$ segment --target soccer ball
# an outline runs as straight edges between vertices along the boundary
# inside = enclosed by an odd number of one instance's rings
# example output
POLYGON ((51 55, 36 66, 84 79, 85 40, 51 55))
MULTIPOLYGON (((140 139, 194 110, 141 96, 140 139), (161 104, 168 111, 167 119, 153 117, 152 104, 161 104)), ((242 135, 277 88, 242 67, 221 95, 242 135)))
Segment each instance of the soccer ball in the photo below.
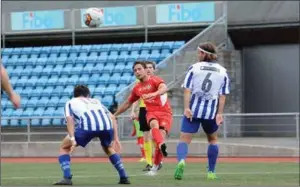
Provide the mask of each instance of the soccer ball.
POLYGON ((90 8, 86 10, 84 15, 83 16, 83 20, 86 26, 91 27, 89 28, 94 28, 99 27, 102 23, 103 25, 103 18, 104 16, 102 10, 98 8, 90 8))

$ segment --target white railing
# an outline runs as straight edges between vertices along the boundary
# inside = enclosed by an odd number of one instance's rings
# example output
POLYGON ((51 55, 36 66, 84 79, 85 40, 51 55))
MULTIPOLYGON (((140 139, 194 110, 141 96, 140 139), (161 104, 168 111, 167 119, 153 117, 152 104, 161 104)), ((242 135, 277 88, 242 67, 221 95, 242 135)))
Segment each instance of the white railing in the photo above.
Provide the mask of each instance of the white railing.
MULTIPOLYGON (((221 138, 225 139, 229 139, 249 137, 256 139, 265 138, 271 138, 275 139, 286 138, 292 139, 299 142, 299 113, 241 113, 239 114, 224 114, 224 123, 220 126, 219 133, 221 138)), ((60 141, 62 137, 66 135, 66 128, 63 124, 54 126, 50 124, 47 126, 35 126, 31 125, 31 120, 56 119, 61 119, 62 122, 64 117, 59 116, 55 117, 32 117, 12 118, 2 117, 2 120, 18 120, 19 122, 22 120, 27 120, 28 122, 26 126, 2 126, 1 129, 2 142, 31 142, 60 141)), ((129 116, 123 116, 118 117, 118 125, 120 137, 123 140, 135 139, 131 136, 132 122, 129 116)), ((178 139, 180 130, 182 115, 173 115, 173 125, 170 134, 170 138, 178 139)), ((204 133, 200 129, 200 137, 204 137, 204 133)))

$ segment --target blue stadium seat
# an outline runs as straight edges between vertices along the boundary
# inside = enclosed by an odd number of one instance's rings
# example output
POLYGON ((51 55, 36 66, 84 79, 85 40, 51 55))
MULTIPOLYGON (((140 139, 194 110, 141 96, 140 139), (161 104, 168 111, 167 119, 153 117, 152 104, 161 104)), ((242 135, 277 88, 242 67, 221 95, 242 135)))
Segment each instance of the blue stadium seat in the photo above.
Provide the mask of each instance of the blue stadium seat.
POLYGON ((102 101, 103 105, 105 105, 107 107, 111 105, 112 105, 113 101, 113 96, 109 95, 103 97, 101 103, 102 101))
POLYGON ((9 58, 6 63, 6 65, 15 65, 17 63, 18 59, 14 58, 9 58))
POLYGON ((68 57, 68 53, 61 52, 58 57, 68 57))
POLYGON ((160 54, 158 61, 159 61, 159 62, 163 60, 167 57, 171 55, 170 53, 164 53, 160 54))
POLYGON ((62 69, 61 74, 62 75, 68 75, 72 74, 73 65, 72 64, 68 64, 62 69))
POLYGON ((2 111, 2 115, 3 117, 7 117, 11 116, 11 114, 16 110, 12 108, 6 108, 6 109, 2 111))
POLYGON ((128 55, 126 54, 120 54, 117 59, 116 61, 117 63, 122 62, 126 62, 126 61, 128 57, 128 55))
POLYGON ((78 84, 88 84, 89 76, 90 75, 85 74, 83 75, 81 75, 78 80, 77 83, 78 84))
POLYGON ((92 96, 94 95, 94 91, 96 87, 96 85, 88 85, 88 87, 92 96))
POLYGON ((110 84, 118 84, 119 81, 121 77, 121 73, 113 73, 113 74, 110 78, 107 83, 110 84))
POLYGON ((57 85, 58 79, 58 75, 52 75, 48 80, 46 84, 48 86, 53 86, 57 85))
MULTIPOLYGON (((64 96, 62 97, 61 97, 58 103, 59 108, 60 107, 64 107, 66 103, 69 99, 69 96, 64 96)), ((72 95, 73 87, 71 88, 67 88, 64 90, 68 89, 67 90, 69 89, 69 95, 72 95)))
POLYGON ((42 65, 42 66, 46 65, 47 59, 48 58, 44 58, 40 57, 40 59, 39 57, 36 63, 36 65, 42 65))
POLYGON ((170 50, 168 49, 162 49, 161 54, 166 54, 170 53, 170 50))
POLYGON ((91 75, 93 76, 90 76, 88 83, 91 85, 97 85, 98 83, 99 77, 100 79, 100 74, 96 73, 94 74, 91 75))
POLYGON ((48 58, 48 54, 46 53, 41 53, 39 57, 42 58, 48 58))
POLYGON ((24 86, 27 86, 34 87, 35 85, 39 80, 38 76, 31 76, 27 81, 24 86))
POLYGON ((10 55, 12 53, 13 49, 14 48, 5 48, 3 49, 2 50, 2 55, 10 55))
POLYGON ((70 52, 74 52, 79 53, 80 51, 81 45, 74 45, 76 46, 71 46, 70 52))
POLYGON ((114 71, 114 72, 118 73, 122 73, 123 72, 125 68, 125 64, 123 63, 119 63, 115 66, 114 71))
POLYGON ((62 46, 61 50, 59 51, 62 53, 69 53, 71 49, 71 46, 69 45, 67 46, 62 46))
POLYGON ((72 76, 68 78, 70 79, 67 80, 67 85, 76 85, 79 79, 79 75, 70 75, 72 76))
POLYGON ((139 51, 141 49, 142 45, 142 43, 136 43, 132 44, 131 50, 134 51, 139 51))
POLYGON ((82 45, 80 49, 81 52, 84 52, 89 53, 91 48, 91 45, 82 45))
POLYGON ((43 72, 39 78, 39 80, 40 81, 36 82, 36 86, 45 86, 48 80, 48 75, 44 75, 43 72))
MULTIPOLYGON (((44 75, 42 74, 44 67, 45 66, 40 65, 38 65, 32 70, 31 75, 37 76, 44 75)), ((27 66, 26 69, 27 71, 27 66)))
POLYGON ((21 95, 23 97, 27 97, 31 96, 31 95, 33 88, 31 87, 25 87, 22 92, 21 95))
POLYGON ((20 72, 21 77, 22 76, 25 76, 34 75, 32 74, 34 69, 32 65, 28 65, 24 68, 26 69, 24 72, 24 70, 20 72))
POLYGON ((99 77, 98 78, 98 83, 101 84, 106 84, 110 77, 109 73, 104 73, 99 77))
POLYGON ((50 107, 56 107, 57 106, 59 101, 59 97, 57 96, 52 96, 48 101, 48 102, 47 106, 50 107))
POLYGON ((98 56, 109 56, 109 52, 103 52, 105 51, 99 53, 101 54, 98 56))
POLYGON ((169 49, 169 50, 173 49, 174 41, 167 41, 162 44, 162 49, 169 49))
POLYGON ((104 73, 112 73, 114 69, 114 64, 108 64, 105 66, 104 67, 102 71, 104 73))
POLYGON ((156 62, 158 62, 160 55, 159 53, 152 53, 152 55, 151 53, 148 59, 148 60, 156 62))
POLYGON ((142 60, 148 60, 148 59, 150 55, 148 54, 140 54, 138 58, 136 59, 144 61, 142 60))
POLYGON ((44 89, 43 86, 37 86, 36 88, 32 90, 29 96, 35 97, 39 97, 40 96, 43 89, 44 89))
POLYGON ((154 42, 151 48, 152 49, 156 49, 160 50, 162 48, 163 42, 154 42))
POLYGON ((121 50, 120 55, 128 55, 130 53, 127 51, 122 51, 121 50))
MULTIPOLYGON (((12 112, 10 117, 15 117, 18 118, 16 117, 21 117, 22 113, 23 113, 23 109, 17 109, 16 111, 12 112)), ((19 126, 20 125, 20 121, 16 119, 13 119, 10 121, 10 125, 13 126, 19 126)))
POLYGON ((50 50, 50 53, 56 53, 56 54, 60 53, 60 51, 62 47, 63 46, 52 46, 50 50))
POLYGON ((150 50, 153 44, 153 42, 149 42, 147 43, 143 43, 140 49, 141 50, 150 50))
POLYGON ((97 45, 92 45, 90 51, 91 52, 100 52, 101 50, 101 44, 97 45))
POLYGON ((27 117, 31 117, 33 115, 34 109, 33 107, 29 107, 25 109, 22 115, 22 116, 27 117))
POLYGON ((6 108, 6 105, 8 101, 7 98, 5 101, 2 97, 1 105, 2 109, 6 108))
POLYGON ((132 64, 131 63, 127 63, 125 66, 125 67, 123 71, 124 72, 132 72, 132 64))
POLYGON ((106 88, 103 86, 97 86, 94 90, 93 94, 96 95, 103 95, 105 91, 106 88))
POLYGON ((61 56, 57 58, 56 64, 60 65, 64 65, 66 62, 68 57, 66 56, 61 56))
MULTIPOLYGON (((37 108, 33 113, 33 116, 39 117, 42 116, 44 111, 42 107, 37 108)), ((40 119, 34 119, 31 121, 31 125, 34 126, 40 126, 41 125, 41 121, 43 120, 40 119)))
POLYGON ((88 58, 89 57, 84 56, 80 56, 75 59, 75 64, 85 64, 88 58))
POLYGON ((128 56, 127 61, 136 61, 138 59, 139 55, 137 54, 130 54, 132 55, 128 56))
POLYGON ((76 64, 76 66, 71 69, 73 70, 71 70, 73 74, 81 74, 81 73, 83 69, 83 64, 76 64))
POLYGON ((32 97, 28 100, 27 105, 27 107, 30 107, 35 108, 39 100, 39 97, 32 97))
POLYGON ((99 56, 90 56, 86 58, 86 64, 93 64, 93 65, 97 63, 98 57, 99 56))
POLYGON ((124 45, 123 43, 120 49, 120 51, 130 51, 132 47, 132 44, 128 43, 124 43, 124 45))
POLYGON ((51 75, 60 75, 60 74, 63 69, 63 65, 59 64, 55 66, 52 70, 51 75))
MULTIPOLYGON (((53 119, 52 124, 52 125, 56 126, 60 126, 64 124, 64 120, 60 118, 58 119, 53 119)), ((62 108, 59 108, 54 112, 55 116, 62 116, 63 112, 64 111, 60 109, 62 108)))
POLYGON ((21 66, 16 66, 16 68, 12 71, 7 73, 11 74, 9 75, 12 76, 20 76, 21 72, 24 71, 24 67, 20 65, 21 66))
POLYGON ((92 71, 94 68, 93 64, 86 64, 85 68, 84 66, 81 72, 81 74, 88 74, 89 75, 92 71))
POLYGON ((90 52, 89 58, 90 56, 94 56, 98 57, 98 52, 90 52))
POLYGON ((148 50, 142 50, 140 54, 149 54, 150 52, 150 50, 146 49, 148 50))
MULTIPOLYGON (((45 109, 44 112, 44 116, 50 117, 51 115, 52 117, 55 111, 55 107, 47 107, 46 111, 45 109)), ((47 125, 49 125, 48 123, 47 125)))
POLYGON ((46 88, 42 91, 41 95, 43 96, 50 97, 51 96, 54 89, 54 86, 49 86, 45 87, 46 88))
POLYGON ((174 49, 178 49, 184 45, 186 43, 183 41, 176 41, 175 43, 174 41, 173 48, 174 49))
MULTIPOLYGON (((42 96, 39 100, 36 106, 37 107, 47 107, 47 105, 49 101, 49 97, 45 96, 42 96)), ((52 93, 51 95, 53 95, 52 93)))
POLYGON ((2 56, 3 65, 4 63, 5 65, 9 57, 8 55, 6 56, 2 56))
POLYGON ((127 85, 128 84, 119 84, 117 88, 117 90, 118 92, 124 89, 127 85))
POLYGON ((126 84, 130 83, 131 77, 132 76, 123 75, 120 80, 119 83, 122 84, 126 84))
POLYGON ((52 74, 52 70, 54 69, 54 65, 46 65, 43 70, 42 73, 42 75, 49 76, 52 74))
POLYGON ((7 119, 3 119, 2 117, 1 122, 1 127, 4 127, 9 126, 9 120, 7 119))
POLYGON ((105 44, 101 46, 101 48, 100 52, 109 52, 111 48, 112 44, 105 44))
MULTIPOLYGON (((72 64, 72 66, 75 62, 77 58, 78 57, 73 55, 75 54, 74 53, 70 54, 70 55, 65 62, 65 64, 72 64)), ((77 55, 76 53, 75 55, 77 55)))
POLYGON ((69 77, 68 75, 61 75, 57 82, 57 85, 64 86, 65 86, 69 77))
POLYGON ((28 66, 28 62, 27 64, 28 58, 27 57, 21 56, 17 61, 16 63, 19 65, 21 65, 28 66))
POLYGON ((137 56, 141 53, 138 51, 132 51, 131 50, 130 55, 137 55, 137 56))
POLYGON ((28 80, 28 76, 22 76, 21 79, 18 80, 15 84, 15 86, 24 86, 25 84, 28 80))
POLYGON ((27 63, 27 65, 35 65, 38 59, 36 56, 31 55, 31 56, 32 57, 28 58, 27 63))
POLYGON ((74 85, 70 85, 66 86, 66 87, 61 94, 61 96, 66 97, 68 97, 72 95, 74 87, 74 85))
MULTIPOLYGON (((64 86, 60 84, 57 84, 59 85, 55 87, 52 93, 52 96, 60 96, 64 89, 64 86)), ((64 78, 63 78, 65 82, 66 82, 64 78)), ((58 79, 61 80, 61 79, 62 78, 58 79)))
POLYGON ((32 54, 40 55, 39 54, 41 53, 42 47, 33 47, 31 53, 32 54))
POLYGON ((110 51, 110 52, 109 56, 110 55, 118 56, 119 52, 117 51, 110 51))
POLYGON ((49 56, 46 62, 47 66, 50 65, 56 65, 57 59, 57 57, 55 56, 49 56))
POLYGON ((16 76, 12 76, 14 77, 11 77, 10 81, 12 85, 15 85, 18 80, 18 77, 16 76))
POLYGON ((115 84, 111 84, 106 88, 104 93, 106 94, 104 95, 114 95, 115 94, 117 90, 117 86, 115 84))
POLYGON ((11 73, 13 71, 14 67, 14 66, 5 66, 6 69, 10 77, 11 75, 12 77, 11 73))
POLYGON ((48 54, 50 53, 51 47, 52 46, 44 46, 43 48, 42 46, 41 53, 48 54))
POLYGON ((123 44, 114 44, 112 45, 110 50, 113 51, 119 51, 121 48, 123 44))
POLYGON ((13 55, 17 55, 21 54, 22 48, 13 48, 12 52, 10 53, 13 55))
POLYGON ((97 60, 99 64, 100 63, 104 63, 103 64, 107 62, 108 56, 102 55, 100 56, 99 56, 97 60))
POLYGON ((103 70, 104 68, 104 65, 99 63, 100 64, 96 64, 96 65, 91 71, 91 73, 95 73, 93 74, 98 73, 100 74, 103 70))
POLYGON ((118 55, 110 55, 109 57, 108 55, 107 62, 108 63, 116 63, 116 61, 118 57, 118 55))
POLYGON ((22 87, 16 87, 15 90, 16 93, 21 93, 23 89, 22 87))
POLYGON ((80 52, 79 55, 79 57, 82 56, 88 57, 88 53, 86 52, 80 52))

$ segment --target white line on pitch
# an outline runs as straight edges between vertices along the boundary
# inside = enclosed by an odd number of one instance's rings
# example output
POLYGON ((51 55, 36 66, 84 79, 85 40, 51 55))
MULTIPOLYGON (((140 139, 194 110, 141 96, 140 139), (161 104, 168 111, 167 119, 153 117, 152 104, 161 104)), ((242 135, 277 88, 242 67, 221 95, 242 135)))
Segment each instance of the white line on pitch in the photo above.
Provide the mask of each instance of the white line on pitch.
MULTIPOLYGON (((221 175, 282 175, 295 174, 299 174, 299 172, 221 172, 216 174, 221 175)), ((60 176, 39 176, 41 177, 35 176, 18 176, 14 177, 3 177, 0 179, 5 180, 12 180, 31 179, 53 179, 62 177, 60 176)), ((74 178, 107 178, 118 177, 117 175, 74 175, 74 178)), ((185 175, 204 175, 207 173, 202 173, 196 172, 198 173, 185 173, 185 175)), ((143 174, 134 174, 128 176, 130 177, 135 177, 146 176, 145 173, 143 174)), ((164 174, 158 173, 158 176, 169 176, 174 174, 164 174)))

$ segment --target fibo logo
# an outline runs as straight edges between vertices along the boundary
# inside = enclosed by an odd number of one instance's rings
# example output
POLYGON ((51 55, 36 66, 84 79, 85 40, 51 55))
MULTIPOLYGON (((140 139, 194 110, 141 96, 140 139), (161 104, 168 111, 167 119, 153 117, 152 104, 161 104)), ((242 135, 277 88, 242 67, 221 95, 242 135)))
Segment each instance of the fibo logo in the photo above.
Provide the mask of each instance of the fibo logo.
POLYGON ((24 12, 16 12, 11 14, 12 28, 12 30, 30 30, 51 29, 60 29, 64 28, 64 11, 58 10, 54 10, 56 11, 44 11, 24 12))
POLYGON ((191 22, 210 22, 214 21, 215 17, 215 6, 214 2, 204 2, 200 3, 189 3, 175 4, 157 5, 156 8, 156 20, 158 24, 169 23, 191 22))
POLYGON ((190 8, 192 9, 187 8, 186 9, 184 4, 180 5, 181 4, 177 4, 173 5, 169 5, 169 17, 168 15, 169 21, 175 21, 190 22, 196 20, 200 17, 200 10, 195 7, 190 8))

